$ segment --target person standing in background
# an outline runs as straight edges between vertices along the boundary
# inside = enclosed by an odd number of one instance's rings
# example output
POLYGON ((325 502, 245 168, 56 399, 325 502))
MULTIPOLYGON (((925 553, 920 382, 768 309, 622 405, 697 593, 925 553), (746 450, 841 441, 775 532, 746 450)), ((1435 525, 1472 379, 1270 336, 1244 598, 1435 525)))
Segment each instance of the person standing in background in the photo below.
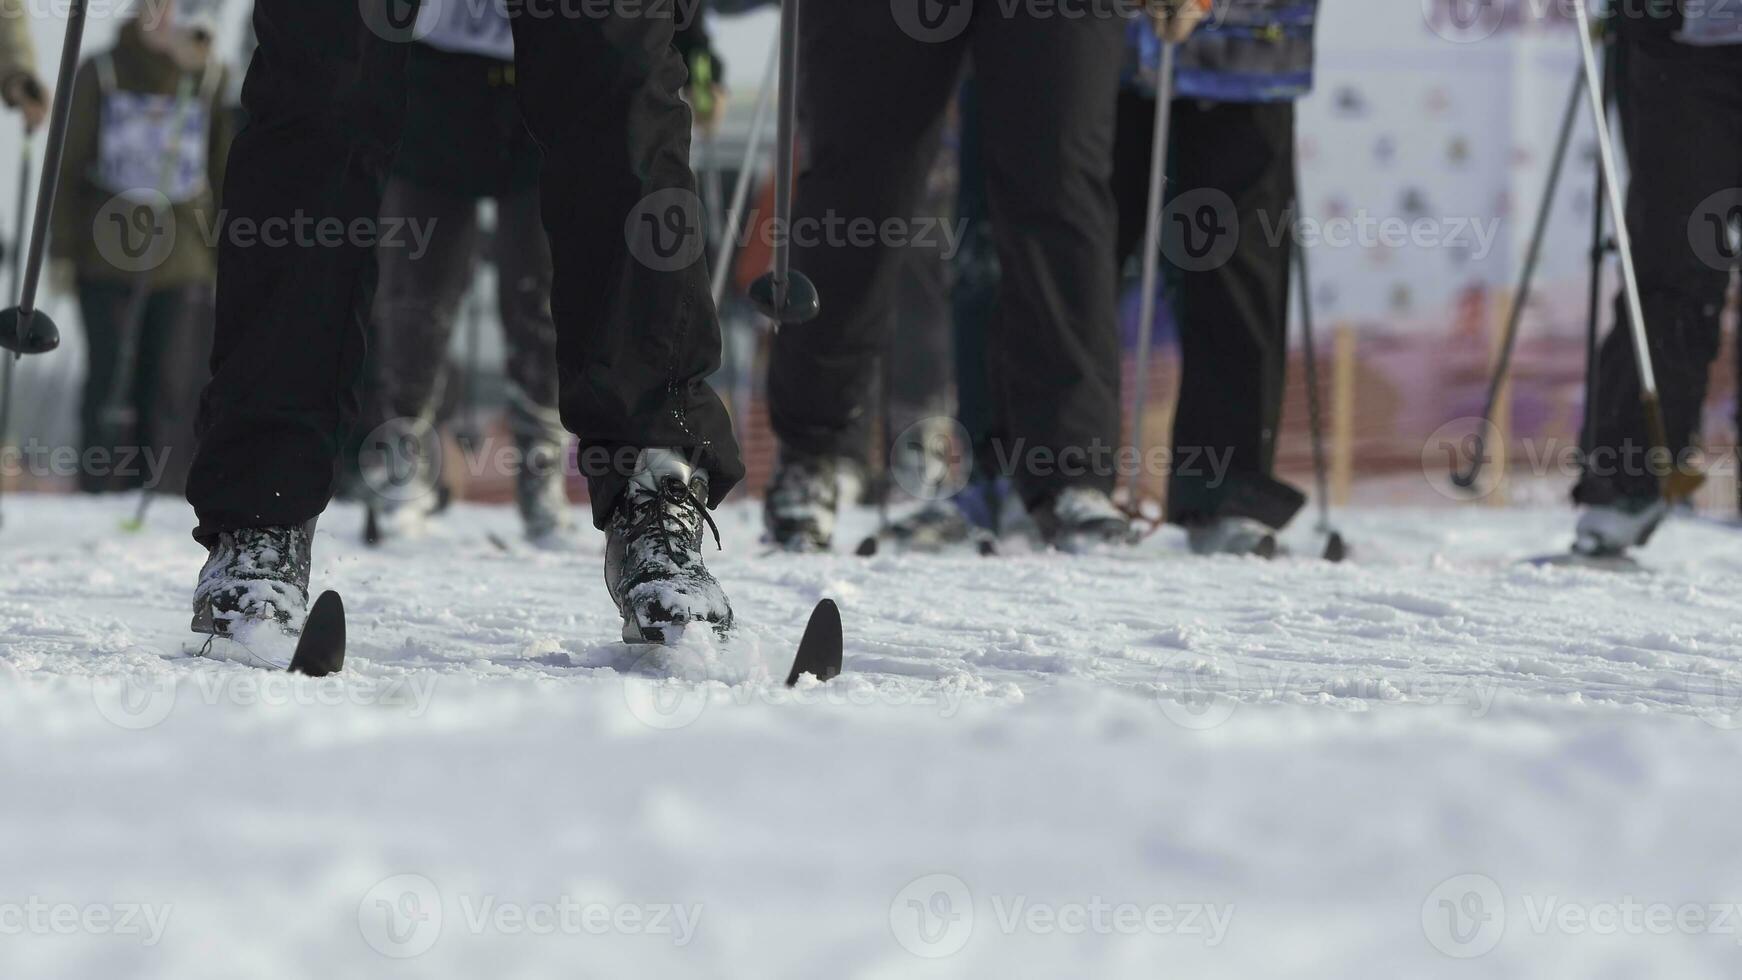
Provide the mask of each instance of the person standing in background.
POLYGON ((1118 203, 1118 263, 1122 267, 1143 248, 1154 132, 1157 53, 1166 39, 1179 44, 1169 143, 1172 151, 1163 238, 1172 314, 1181 336, 1181 386, 1174 422, 1167 500, 1167 520, 1186 529, 1191 550, 1203 554, 1273 554, 1274 532, 1291 520, 1306 498, 1273 475, 1285 377, 1292 238, 1273 229, 1289 229, 1296 204, 1295 102, 1312 91, 1317 0, 1220 0, 1211 11, 1184 3, 1185 16, 1131 27, 1132 70, 1119 97, 1113 186, 1118 203))
MULTIPOLYGON (((1680 465, 1700 433, 1711 364, 1720 350, 1720 316, 1739 255, 1733 243, 1742 204, 1742 19, 1725 5, 1657 2, 1616 15, 1620 118, 1629 174, 1625 206, 1646 329, 1673 464, 1680 465)), ((1647 455, 1654 445, 1641 408, 1639 375, 1631 340, 1625 297, 1617 297, 1615 326, 1602 343, 1598 361, 1597 397, 1584 431, 1595 433, 1595 444, 1584 446, 1582 475, 1572 496, 1583 509, 1577 523, 1574 552, 1591 557, 1615 557, 1647 542, 1670 508, 1659 491, 1660 468, 1647 455)))
POLYGON ((216 12, 212 0, 166 0, 146 6, 122 27, 116 46, 85 61, 76 77, 50 241, 51 277, 57 288, 78 298, 87 341, 87 370, 79 411, 87 464, 80 472, 80 489, 89 492, 140 488, 180 493, 194 452, 193 425, 210 345, 215 256, 209 232, 215 226, 232 129, 221 104, 227 72, 210 57, 216 12))
POLYGON ((34 131, 46 118, 49 107, 49 95, 37 75, 34 52, 25 0, 0 0, 0 98, 7 106, 20 112, 28 131, 34 131))
MULTIPOLYGON (((405 68, 408 91, 404 129, 382 205, 383 221, 416 223, 428 229, 427 250, 385 245, 378 250, 380 277, 374 314, 382 425, 364 445, 363 477, 381 536, 410 536, 440 507, 441 456, 436 424, 446 382, 447 355, 461 304, 473 281, 479 242, 478 206, 484 198, 496 202, 496 228, 489 253, 496 270, 498 305, 507 351, 509 427, 516 445, 516 500, 526 539, 536 547, 572 547, 574 526, 566 509, 566 434, 558 409, 557 333, 550 306, 552 258, 541 218, 538 184, 542 155, 521 116, 511 22, 499 4, 425 4, 405 68)), ((724 75, 698 11, 675 31, 674 44, 693 67, 696 58, 708 57, 716 84, 724 75)))

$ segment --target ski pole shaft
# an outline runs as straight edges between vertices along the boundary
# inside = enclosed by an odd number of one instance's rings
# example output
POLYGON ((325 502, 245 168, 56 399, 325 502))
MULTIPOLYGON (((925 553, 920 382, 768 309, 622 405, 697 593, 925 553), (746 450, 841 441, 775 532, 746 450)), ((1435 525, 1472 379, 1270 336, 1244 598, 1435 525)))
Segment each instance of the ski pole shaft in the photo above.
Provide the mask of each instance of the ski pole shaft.
POLYGON ((1581 71, 1575 78, 1554 151, 1546 187, 1540 202, 1532 236, 1505 327, 1501 345, 1491 376, 1482 416, 1484 423, 1474 434, 1474 450, 1466 467, 1452 474, 1452 483, 1463 490, 1473 487, 1485 463, 1487 423, 1492 422, 1500 394, 1508 374, 1523 316, 1532 289, 1553 207, 1585 85, 1585 77, 1581 71))
MULTIPOLYGON (((1310 435, 1320 532, 1330 529, 1328 464, 1324 444, 1324 438, 1310 278, 1306 248, 1297 244, 1294 259, 1302 323, 1305 382, 1307 393, 1310 435)), ((1297 243, 1305 240, 1299 233, 1300 214, 1299 179, 1296 175, 1297 195, 1294 205, 1297 243)))
POLYGON ((33 318, 51 217, 56 198, 70 117, 73 90, 87 15, 88 0, 71 0, 56 90, 54 94, 48 139, 41 175, 29 253, 25 268, 23 287, 18 304, 22 315, 18 330, 19 337, 27 336, 33 318))
POLYGON ((777 46, 770 51, 753 115, 713 269, 712 296, 716 309, 722 301, 736 248, 738 231, 747 204, 753 169, 759 153, 775 89, 779 64, 779 50, 777 46))
MULTIPOLYGON (((1140 455, 1144 452, 1144 427, 1152 337, 1157 302, 1163 198, 1168 151, 1176 44, 1164 40, 1162 44, 1157 88, 1143 251, 1133 387, 1133 446, 1140 455)), ((1133 489, 1133 505, 1141 488, 1141 475, 1133 489)))
POLYGON ((778 129, 777 142, 779 151, 776 162, 776 210, 777 236, 774 259, 774 298, 777 306, 784 307, 789 286, 791 266, 791 228, 797 88, 800 0, 783 0, 781 5, 780 32, 780 72, 778 129))

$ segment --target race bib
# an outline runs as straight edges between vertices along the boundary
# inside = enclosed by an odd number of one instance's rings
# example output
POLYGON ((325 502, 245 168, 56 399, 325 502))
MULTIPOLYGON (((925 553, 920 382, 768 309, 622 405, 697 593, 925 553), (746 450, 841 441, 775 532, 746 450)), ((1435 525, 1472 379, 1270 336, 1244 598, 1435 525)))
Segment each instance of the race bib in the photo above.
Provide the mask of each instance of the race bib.
POLYGON ((1684 20, 1682 29, 1676 36, 1676 40, 1695 46, 1713 46, 1742 44, 1742 0, 1689 0, 1683 4, 1684 20))
POLYGON ((444 51, 485 56, 504 61, 513 61, 514 47, 510 23, 501 0, 425 0, 419 11, 419 20, 415 33, 425 44, 444 51))
POLYGON ((202 103, 182 100, 173 95, 109 92, 103 96, 95 179, 105 190, 117 195, 160 193, 176 204, 193 201, 207 190, 209 109, 202 103))

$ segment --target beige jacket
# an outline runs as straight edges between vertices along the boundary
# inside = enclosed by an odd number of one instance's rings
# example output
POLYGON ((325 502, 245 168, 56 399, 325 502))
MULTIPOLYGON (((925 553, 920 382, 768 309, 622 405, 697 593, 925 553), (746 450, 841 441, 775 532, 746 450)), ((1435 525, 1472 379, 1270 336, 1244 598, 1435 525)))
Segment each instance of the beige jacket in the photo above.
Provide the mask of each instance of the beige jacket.
POLYGON ((30 24, 25 7, 25 0, 0 0, 0 91, 5 91, 14 77, 21 74, 35 75, 36 71, 34 52, 30 30, 30 24))

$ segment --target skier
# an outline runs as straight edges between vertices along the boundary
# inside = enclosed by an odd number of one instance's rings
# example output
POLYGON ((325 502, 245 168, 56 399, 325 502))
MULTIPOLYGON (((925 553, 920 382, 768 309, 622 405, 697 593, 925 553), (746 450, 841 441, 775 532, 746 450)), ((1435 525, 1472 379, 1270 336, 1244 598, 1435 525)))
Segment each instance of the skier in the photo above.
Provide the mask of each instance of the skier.
POLYGON ((24 120, 27 131, 35 131, 46 118, 49 108, 48 93, 36 73, 34 50, 31 38, 25 0, 0 0, 0 98, 8 107, 19 111, 24 120))
MULTIPOLYGON (((1710 364, 1719 351, 1721 310, 1738 255, 1731 242, 1742 200, 1742 84, 1742 20, 1716 6, 1691 4, 1657 11, 1662 16, 1617 16, 1618 100, 1630 176, 1625 205, 1650 351, 1658 380, 1671 464, 1680 466, 1699 433, 1710 364)), ((1584 509, 1577 522, 1574 552, 1587 557, 1612 558, 1646 542, 1669 509, 1658 488, 1664 462, 1648 457, 1653 441, 1640 408, 1640 384, 1630 339, 1626 303, 1616 300, 1616 324, 1601 345, 1596 398, 1585 431, 1595 430, 1595 441, 1584 446, 1582 474, 1572 496, 1584 509)))
POLYGON ((1004 279, 991 355, 1001 379, 999 398, 1009 421, 1011 466, 1024 501, 1052 544, 1070 551, 1127 538, 1129 522, 1111 502, 1119 418, 1112 251, 1115 221, 1108 182, 1123 18, 1100 13, 1065 19, 1027 8, 959 5, 940 27, 908 6, 841 3, 809 6, 801 23, 807 154, 796 192, 793 265, 809 274, 826 301, 816 322, 778 332, 768 377, 771 416, 783 455, 764 508, 768 535, 783 549, 810 551, 830 548, 838 496, 835 475, 857 419, 864 413, 878 353, 886 342, 894 281, 903 268, 901 253, 883 233, 891 220, 913 215, 961 69, 970 54, 983 87, 982 116, 1004 279), (831 238, 828 227, 878 228, 875 243, 831 238))
POLYGON ((139 488, 181 493, 191 459, 197 394, 206 377, 204 359, 210 341, 215 255, 200 231, 215 220, 232 133, 220 100, 228 73, 211 56, 214 10, 198 0, 145 8, 122 27, 116 46, 87 60, 76 75, 51 237, 51 277, 63 291, 78 298, 86 336, 87 367, 80 412, 85 453, 78 485, 86 492, 139 488))
POLYGON ((1295 207, 1295 101, 1311 92, 1313 77, 1313 37, 1317 0, 1249 0, 1219 5, 1213 18, 1193 3, 1183 5, 1184 16, 1162 23, 1160 35, 1143 24, 1132 24, 1131 61, 1150 70, 1133 72, 1119 96, 1113 187, 1119 204, 1118 261, 1121 266, 1143 248, 1155 116, 1154 56, 1161 42, 1179 43, 1170 133, 1173 175, 1167 184, 1169 201, 1189 210, 1165 228, 1189 237, 1170 248, 1174 321, 1181 335, 1182 375, 1171 444, 1176 465, 1168 475, 1168 521, 1185 527, 1190 548, 1200 554, 1274 554, 1275 531, 1286 525, 1305 502, 1300 491, 1276 479, 1272 472, 1284 391, 1292 241, 1267 232, 1285 226, 1295 207), (1237 235, 1225 257, 1216 236, 1237 235))
MULTIPOLYGON (((564 425, 581 436, 580 458, 597 525, 607 531, 606 580, 629 641, 670 641, 692 622, 730 629, 732 608, 702 559, 709 513, 743 475, 725 408, 704 379, 720 365, 720 336, 704 264, 700 205, 687 159, 691 114, 678 95, 686 76, 669 9, 587 16, 513 0, 506 5, 515 41, 516 86, 523 118, 543 152, 540 192, 554 270, 551 304, 557 335, 559 399, 564 425)), ((199 519, 194 535, 210 552, 194 594, 194 628, 257 650, 291 643, 305 615, 313 529, 333 490, 335 457, 357 413, 364 319, 374 287, 374 235, 362 233, 379 212, 382 182, 400 134, 411 38, 394 0, 353 3, 259 0, 253 17, 260 44, 243 91, 249 117, 231 156, 219 269, 214 375, 203 397, 199 446, 188 494, 199 519), (271 229, 289 236, 289 247, 262 248, 251 233, 271 229), (318 227, 345 229, 343 235, 314 235, 318 227)))

